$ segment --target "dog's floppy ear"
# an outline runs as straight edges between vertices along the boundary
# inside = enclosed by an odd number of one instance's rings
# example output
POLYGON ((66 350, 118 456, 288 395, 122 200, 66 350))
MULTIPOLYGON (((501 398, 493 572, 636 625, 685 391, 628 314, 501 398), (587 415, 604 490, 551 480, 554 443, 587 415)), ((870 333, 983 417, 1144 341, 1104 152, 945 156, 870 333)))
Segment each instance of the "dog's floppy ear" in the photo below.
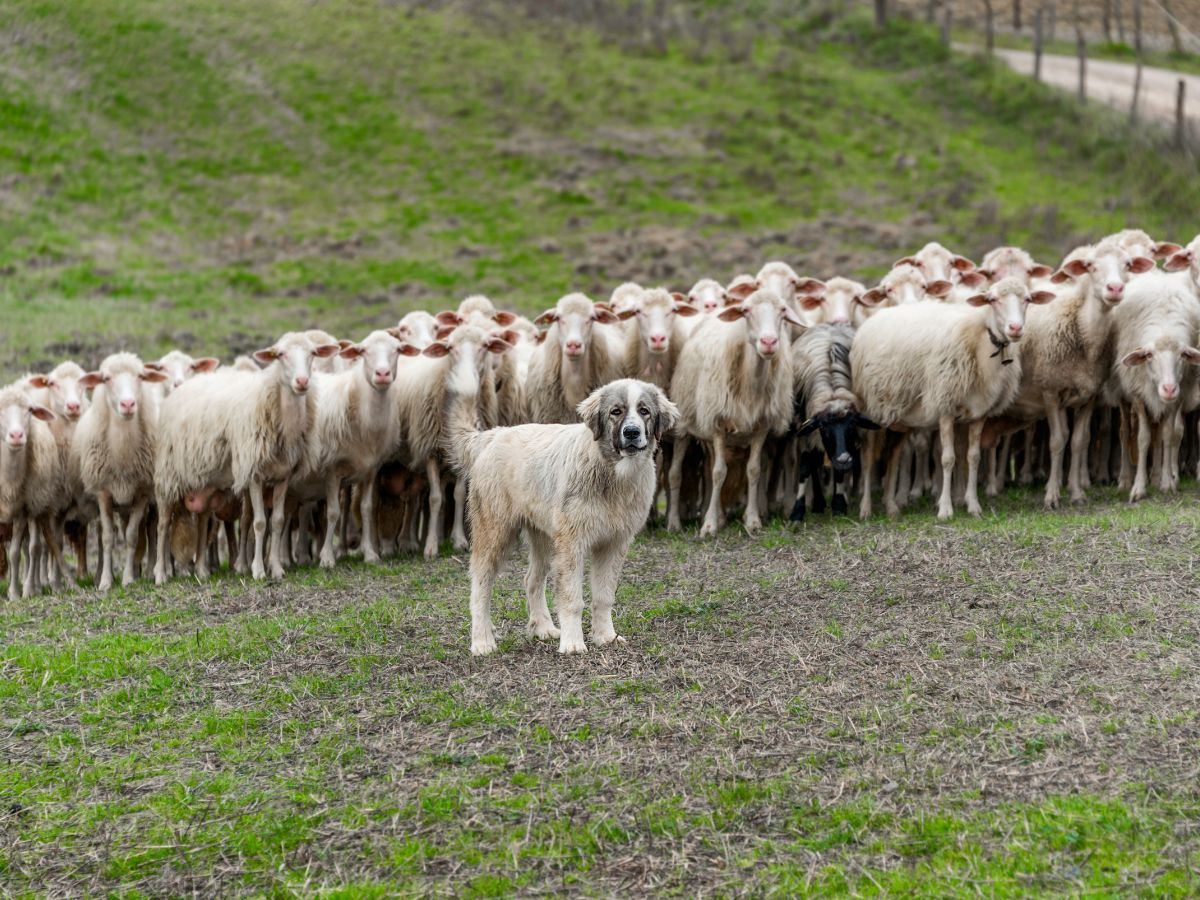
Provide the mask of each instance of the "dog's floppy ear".
POLYGON ((655 441, 661 440, 664 434, 672 430, 677 423, 680 417, 679 411, 676 405, 668 399, 661 389, 654 387, 653 392, 653 414, 652 418, 655 441))
POLYGON ((602 396, 604 388, 599 388, 580 403, 577 408, 577 412, 581 420, 590 427, 596 440, 602 440, 604 435, 605 421, 602 409, 602 396))

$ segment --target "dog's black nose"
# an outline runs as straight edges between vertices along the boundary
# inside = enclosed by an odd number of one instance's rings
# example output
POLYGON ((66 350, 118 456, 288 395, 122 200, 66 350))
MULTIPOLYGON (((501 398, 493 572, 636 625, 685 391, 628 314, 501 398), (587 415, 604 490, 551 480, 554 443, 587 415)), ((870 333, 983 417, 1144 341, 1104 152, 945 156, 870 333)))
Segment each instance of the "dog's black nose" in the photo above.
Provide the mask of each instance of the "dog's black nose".
POLYGON ((623 436, 626 440, 631 441, 637 440, 642 435, 640 430, 637 426, 630 425, 623 428, 623 436))

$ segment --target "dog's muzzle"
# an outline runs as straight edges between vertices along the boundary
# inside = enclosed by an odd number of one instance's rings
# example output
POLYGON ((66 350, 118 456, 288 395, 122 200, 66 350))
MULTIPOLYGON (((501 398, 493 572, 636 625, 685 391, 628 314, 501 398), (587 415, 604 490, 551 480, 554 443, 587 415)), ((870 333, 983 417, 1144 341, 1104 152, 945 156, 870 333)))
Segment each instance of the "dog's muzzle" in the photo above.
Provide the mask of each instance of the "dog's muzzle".
POLYGON ((648 444, 644 430, 638 425, 624 425, 621 430, 618 441, 618 450, 627 455, 632 455, 646 449, 648 444))

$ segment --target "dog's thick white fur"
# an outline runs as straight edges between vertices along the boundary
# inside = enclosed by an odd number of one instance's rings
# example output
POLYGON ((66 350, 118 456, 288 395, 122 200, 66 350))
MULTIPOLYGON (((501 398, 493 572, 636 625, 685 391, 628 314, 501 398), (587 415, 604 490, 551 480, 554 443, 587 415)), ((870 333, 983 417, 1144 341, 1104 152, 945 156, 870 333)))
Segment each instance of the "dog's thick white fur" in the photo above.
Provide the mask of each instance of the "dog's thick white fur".
POLYGON ((528 631, 531 636, 560 639, 559 653, 586 653, 582 623, 584 564, 591 555, 592 643, 598 647, 622 640, 614 630, 612 616, 616 586, 630 542, 645 523, 656 489, 655 457, 658 441, 677 421, 678 411, 657 386, 632 379, 614 381, 596 390, 577 407, 583 423, 571 425, 531 424, 475 431, 474 372, 466 366, 453 380, 447 413, 446 449, 453 465, 470 483, 469 515, 472 530, 471 653, 482 656, 496 650, 490 606, 494 581, 501 562, 520 530, 526 533, 531 556, 525 581, 529 614, 528 631), (556 603, 561 629, 555 627, 545 600, 545 583, 552 565, 555 575, 556 603))

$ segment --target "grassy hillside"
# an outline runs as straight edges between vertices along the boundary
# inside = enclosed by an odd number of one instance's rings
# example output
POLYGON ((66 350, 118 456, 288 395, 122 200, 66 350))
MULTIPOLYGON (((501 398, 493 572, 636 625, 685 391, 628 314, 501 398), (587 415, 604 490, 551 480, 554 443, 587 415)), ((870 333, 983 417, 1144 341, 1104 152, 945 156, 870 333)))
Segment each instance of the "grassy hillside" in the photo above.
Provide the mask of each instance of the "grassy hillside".
POLYGON ((969 60, 947 64, 930 36, 901 22, 884 39, 868 38, 858 24, 794 18, 774 31, 758 27, 752 53, 728 51, 748 30, 715 14, 706 50, 674 41, 660 55, 625 51, 610 32, 484 0, 423 12, 403 3, 176 0, 98 0, 68 4, 19 0, 7 6, 0 53, 0 310, 4 317, 0 367, 10 372, 75 355, 89 361, 118 346, 156 353, 171 345, 223 353, 250 347, 286 328, 313 322, 352 336, 414 307, 438 307, 479 289, 523 310, 541 309, 570 287, 602 294, 627 276, 684 285, 706 274, 723 278, 777 255, 816 275, 877 273, 898 254, 935 235, 975 253, 1001 240, 1021 241, 1051 259, 1076 240, 1133 222, 1176 237, 1199 203, 1200 187, 1171 166, 1125 150, 1120 135, 1017 79, 969 60))

